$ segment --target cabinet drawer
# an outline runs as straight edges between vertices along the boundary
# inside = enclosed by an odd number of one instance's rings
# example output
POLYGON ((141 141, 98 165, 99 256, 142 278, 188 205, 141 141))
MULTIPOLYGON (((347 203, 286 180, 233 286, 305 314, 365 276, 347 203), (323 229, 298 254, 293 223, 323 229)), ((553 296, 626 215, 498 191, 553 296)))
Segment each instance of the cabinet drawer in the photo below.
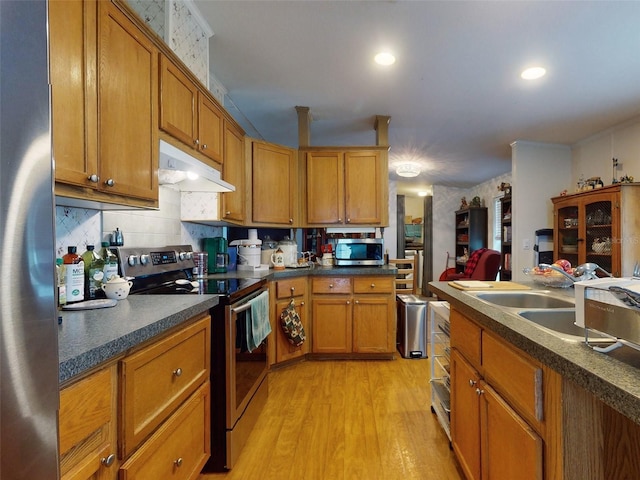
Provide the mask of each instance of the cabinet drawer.
POLYGON ((531 422, 538 423, 543 420, 543 397, 542 392, 543 382, 542 369, 524 356, 523 352, 518 351, 491 335, 484 332, 482 339, 482 347, 484 375, 488 382, 522 415, 531 422))
POLYGON ((122 430, 121 454, 126 457, 147 437, 190 395, 209 377, 210 361, 210 316, 207 315, 193 324, 127 357, 121 362, 122 430))
POLYGON ((321 277, 321 278, 312 278, 312 293, 317 294, 351 294, 351 278, 345 277, 321 277))
POLYGON ((277 299, 289 298, 295 296, 305 295, 306 291, 307 277, 301 277, 299 278, 295 278, 283 280, 278 280, 276 283, 276 293, 277 299))
POLYGON ((178 480, 197 479, 204 464, 210 456, 210 385, 207 381, 155 433, 152 437, 123 464, 120 470, 120 480, 174 479, 178 480))
POLYGON ((378 276, 374 277, 354 278, 354 293, 358 294, 375 293, 393 293, 394 283, 394 277, 378 276))
POLYGON ((450 313, 450 346, 459 350, 472 365, 475 368, 479 370, 481 366, 482 355, 481 346, 481 328, 453 308, 450 313))

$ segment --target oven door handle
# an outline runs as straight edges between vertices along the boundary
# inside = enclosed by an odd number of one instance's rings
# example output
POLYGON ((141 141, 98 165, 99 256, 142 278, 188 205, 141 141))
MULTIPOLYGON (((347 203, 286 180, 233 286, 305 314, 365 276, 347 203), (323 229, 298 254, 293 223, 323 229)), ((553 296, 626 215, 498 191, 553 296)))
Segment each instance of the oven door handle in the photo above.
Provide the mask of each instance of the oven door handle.
POLYGON ((238 307, 232 308, 231 307, 231 312, 235 314, 242 312, 249 309, 251 306, 252 305, 248 302, 238 307))

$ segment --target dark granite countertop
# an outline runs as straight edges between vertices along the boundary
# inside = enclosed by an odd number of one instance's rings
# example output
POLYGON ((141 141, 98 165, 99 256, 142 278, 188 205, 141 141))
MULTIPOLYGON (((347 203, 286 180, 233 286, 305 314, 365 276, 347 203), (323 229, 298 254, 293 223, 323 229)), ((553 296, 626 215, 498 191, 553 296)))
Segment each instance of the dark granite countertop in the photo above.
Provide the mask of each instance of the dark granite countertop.
MULTIPOLYGON (((59 353, 59 380, 61 384, 66 382, 150 339, 204 311, 208 310, 218 304, 218 295, 130 295, 127 299, 119 301, 115 307, 92 310, 62 312, 62 323, 59 327, 58 335, 59 353)), ((290 269, 282 271, 267 270, 251 271, 231 271, 227 273, 210 275, 210 279, 241 278, 263 278, 271 280, 301 276, 332 275, 396 275, 396 267, 388 266, 381 267, 321 267, 290 269)))
POLYGON ((213 307, 218 304, 218 295, 133 295, 121 301, 114 307, 100 309, 79 311, 62 311, 62 323, 58 331, 59 359, 59 380, 61 384, 125 352, 139 344, 213 307))
MULTIPOLYGON (((450 286, 447 282, 430 282, 429 289, 441 299, 445 300, 476 321, 484 328, 493 332, 582 387, 610 406, 640 425, 640 351, 627 347, 605 354, 594 351, 583 342, 568 342, 532 324, 518 316, 513 311, 489 304, 466 292, 450 286)), ((551 289, 554 295, 565 295, 573 297, 574 289, 551 289)), ((539 289, 531 283, 532 289, 539 289)))

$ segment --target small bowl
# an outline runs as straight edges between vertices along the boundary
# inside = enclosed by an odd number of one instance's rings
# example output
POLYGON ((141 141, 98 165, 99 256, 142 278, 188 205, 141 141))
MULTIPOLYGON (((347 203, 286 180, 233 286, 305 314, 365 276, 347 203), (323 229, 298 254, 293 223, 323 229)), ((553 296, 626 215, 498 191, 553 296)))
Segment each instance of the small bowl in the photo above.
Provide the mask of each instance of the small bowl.
POLYGON ((111 299, 120 300, 126 299, 128 296, 133 282, 124 279, 118 276, 111 279, 106 283, 102 283, 101 287, 105 294, 107 298, 111 299))

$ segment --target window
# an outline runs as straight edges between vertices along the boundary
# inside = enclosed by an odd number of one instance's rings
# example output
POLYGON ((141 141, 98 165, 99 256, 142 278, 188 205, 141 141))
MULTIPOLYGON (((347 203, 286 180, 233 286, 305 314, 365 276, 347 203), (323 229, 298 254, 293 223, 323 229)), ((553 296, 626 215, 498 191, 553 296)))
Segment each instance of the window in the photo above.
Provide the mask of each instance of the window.
POLYGON ((498 196, 493 198, 493 212, 494 216, 493 227, 493 249, 497 250, 501 250, 502 219, 502 204, 501 200, 504 194, 498 196))

